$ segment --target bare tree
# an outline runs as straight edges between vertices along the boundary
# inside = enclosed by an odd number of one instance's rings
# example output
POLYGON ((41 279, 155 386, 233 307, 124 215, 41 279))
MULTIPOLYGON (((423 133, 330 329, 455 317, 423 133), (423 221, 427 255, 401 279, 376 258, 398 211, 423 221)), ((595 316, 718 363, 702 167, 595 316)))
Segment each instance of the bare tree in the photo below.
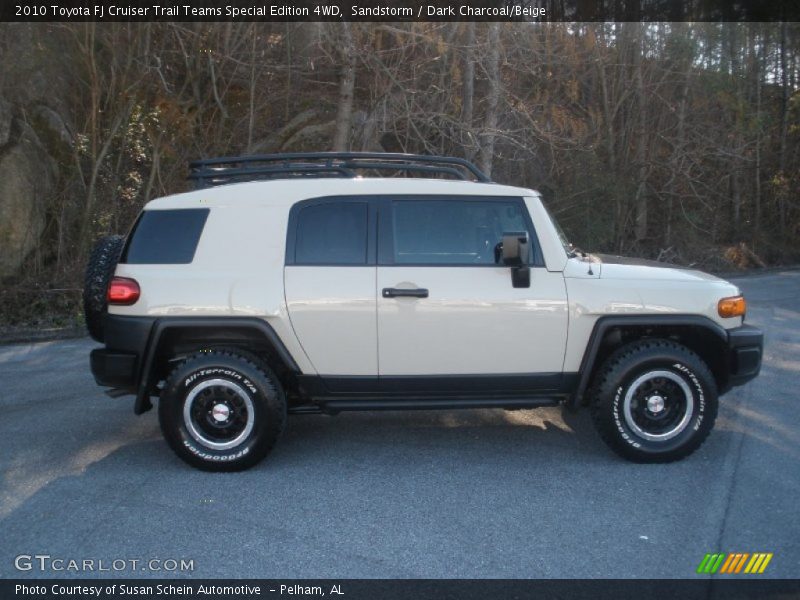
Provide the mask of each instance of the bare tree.
POLYGON ((339 88, 338 107, 336 119, 336 127, 332 145, 334 151, 343 151, 349 149, 350 137, 352 125, 356 71, 356 51, 350 23, 344 20, 341 24, 341 51, 343 63, 339 88))
POLYGON ((487 175, 491 177, 497 135, 498 115, 502 84, 500 76, 500 22, 489 23, 486 44, 488 49, 485 67, 488 81, 488 91, 479 158, 479 166, 487 175))

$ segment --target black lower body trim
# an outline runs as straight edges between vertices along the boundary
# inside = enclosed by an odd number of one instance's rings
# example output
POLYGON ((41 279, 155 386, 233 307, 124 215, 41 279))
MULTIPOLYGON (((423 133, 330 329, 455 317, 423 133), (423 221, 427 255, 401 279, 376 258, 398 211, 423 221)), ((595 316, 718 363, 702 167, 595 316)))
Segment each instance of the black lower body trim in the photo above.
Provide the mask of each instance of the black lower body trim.
POLYGON ((423 376, 418 375, 400 376, 372 376, 354 377, 321 375, 317 376, 304 375, 298 377, 301 394, 308 398, 365 397, 405 397, 414 396, 437 397, 506 396, 525 397, 547 395, 570 395, 578 383, 578 373, 534 373, 535 374, 445 375, 423 376))
POLYGON ((359 377, 321 376, 298 376, 301 397, 312 402, 289 408, 290 412, 309 414, 317 412, 333 413, 360 410, 409 410, 491 408, 520 409, 556 405, 570 396, 578 383, 578 373, 538 373, 530 374, 464 375, 359 377))
MULTIPOLYGON (((322 413, 336 413, 341 411, 386 410, 477 409, 488 408, 520 409, 547 406, 555 406, 560 403, 560 399, 551 397, 531 397, 527 398, 511 397, 499 397, 480 398, 466 397, 418 397, 396 398, 348 398, 319 400, 318 405, 322 413)), ((300 412, 311 412, 301 410, 300 412)))

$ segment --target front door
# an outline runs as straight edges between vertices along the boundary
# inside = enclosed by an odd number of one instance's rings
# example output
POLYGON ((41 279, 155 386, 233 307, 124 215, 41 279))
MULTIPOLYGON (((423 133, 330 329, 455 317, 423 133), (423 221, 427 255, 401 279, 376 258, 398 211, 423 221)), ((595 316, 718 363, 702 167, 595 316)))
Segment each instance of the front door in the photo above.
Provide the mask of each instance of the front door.
POLYGON ((377 277, 379 383, 385 391, 422 392, 498 390, 515 391, 557 389, 565 353, 568 315, 565 283, 561 272, 546 271, 527 210, 521 197, 386 197, 381 204, 377 277), (534 247, 529 288, 513 288, 510 268, 496 264, 495 249, 504 232, 527 231, 534 247))

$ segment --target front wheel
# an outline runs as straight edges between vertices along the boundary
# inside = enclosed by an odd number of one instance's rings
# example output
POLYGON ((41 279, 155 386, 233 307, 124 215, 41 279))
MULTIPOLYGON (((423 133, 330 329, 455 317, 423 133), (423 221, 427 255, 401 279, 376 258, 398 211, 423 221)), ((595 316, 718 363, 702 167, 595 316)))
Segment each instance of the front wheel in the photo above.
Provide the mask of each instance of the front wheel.
POLYGON ((159 419, 163 435, 170 446, 181 459, 195 467, 211 471, 235 471, 249 468, 265 457, 275 444, 284 426, 287 412, 285 396, 281 385, 276 376, 253 356, 235 351, 209 351, 195 354, 174 369, 166 381, 159 403, 159 419))
POLYGON ((598 432, 607 445, 618 454, 634 462, 661 463, 679 460, 694 452, 704 441, 713 427, 718 407, 718 395, 715 380, 705 363, 693 352, 680 344, 667 340, 644 340, 626 345, 610 356, 598 373, 592 395, 592 416, 598 432))

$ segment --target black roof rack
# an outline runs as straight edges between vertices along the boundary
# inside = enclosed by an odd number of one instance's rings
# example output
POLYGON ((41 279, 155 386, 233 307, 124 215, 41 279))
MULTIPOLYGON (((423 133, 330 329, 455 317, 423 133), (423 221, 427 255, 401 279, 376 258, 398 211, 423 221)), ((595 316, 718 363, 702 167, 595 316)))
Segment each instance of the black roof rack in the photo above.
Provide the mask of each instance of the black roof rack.
POLYGON ((462 158, 394 153, 346 152, 321 152, 317 153, 298 153, 272 154, 204 159, 191 162, 189 179, 194 181, 196 189, 232 183, 266 179, 281 179, 307 177, 354 178, 364 171, 417 173, 443 175, 462 180, 473 180, 479 182, 490 182, 489 178, 472 163, 462 158))

